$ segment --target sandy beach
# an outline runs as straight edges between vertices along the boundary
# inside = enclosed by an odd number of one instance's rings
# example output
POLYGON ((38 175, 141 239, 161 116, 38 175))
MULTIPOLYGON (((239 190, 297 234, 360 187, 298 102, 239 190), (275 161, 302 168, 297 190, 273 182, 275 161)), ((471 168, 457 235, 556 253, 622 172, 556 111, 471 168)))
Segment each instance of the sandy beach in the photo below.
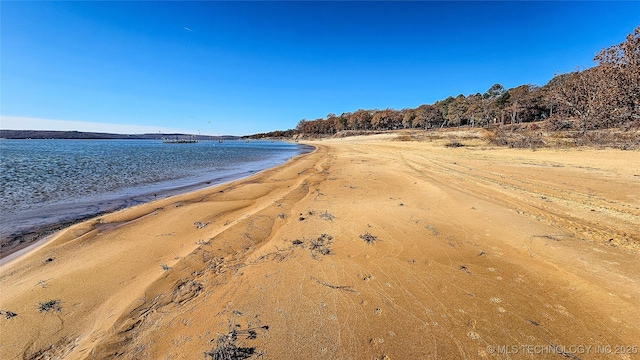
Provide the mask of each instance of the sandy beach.
POLYGON ((479 139, 466 139, 462 148, 445 147, 447 140, 400 141, 396 134, 308 142, 317 150, 248 178, 134 207, 76 224, 55 234, 49 241, 0 266, 0 358, 5 359, 250 359, 522 359, 640 359, 640 164, 638 152, 579 148, 530 150, 489 147, 479 139))

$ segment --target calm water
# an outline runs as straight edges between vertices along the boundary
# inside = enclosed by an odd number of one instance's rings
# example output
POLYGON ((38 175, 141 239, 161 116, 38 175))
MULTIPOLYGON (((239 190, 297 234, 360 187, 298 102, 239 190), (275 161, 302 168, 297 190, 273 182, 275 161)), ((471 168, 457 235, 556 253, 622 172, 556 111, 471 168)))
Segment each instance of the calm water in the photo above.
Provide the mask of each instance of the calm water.
POLYGON ((48 227, 151 200, 156 197, 166 196, 242 177, 281 163, 305 150, 299 146, 287 143, 227 141, 223 143, 211 142, 200 142, 196 144, 164 144, 160 141, 146 140, 0 140, 0 178, 1 190, 0 213, 0 234, 2 238, 48 227))

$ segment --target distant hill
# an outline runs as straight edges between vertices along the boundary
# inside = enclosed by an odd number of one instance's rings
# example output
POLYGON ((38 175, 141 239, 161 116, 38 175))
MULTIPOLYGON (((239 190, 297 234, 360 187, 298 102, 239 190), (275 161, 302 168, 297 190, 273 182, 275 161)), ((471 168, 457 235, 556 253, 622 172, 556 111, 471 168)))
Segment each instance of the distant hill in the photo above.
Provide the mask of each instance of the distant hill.
POLYGON ((173 133, 171 134, 156 133, 148 134, 118 134, 90 132, 68 131, 52 131, 30 130, 0 130, 0 138, 7 139, 140 139, 159 140, 163 138, 189 138, 193 137, 198 140, 237 140, 241 137, 227 135, 219 136, 180 134, 173 133))

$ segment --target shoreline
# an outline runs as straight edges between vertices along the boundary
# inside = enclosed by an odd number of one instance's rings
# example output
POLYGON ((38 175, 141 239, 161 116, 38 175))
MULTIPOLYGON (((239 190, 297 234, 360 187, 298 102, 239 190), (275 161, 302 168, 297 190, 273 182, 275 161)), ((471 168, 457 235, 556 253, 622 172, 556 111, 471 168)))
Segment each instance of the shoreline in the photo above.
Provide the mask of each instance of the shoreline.
POLYGON ((27 243, 13 247, 11 252, 7 253, 3 251, 0 255, 0 268, 23 256, 25 256, 41 247, 57 237, 62 232, 67 230, 75 225, 81 224, 103 216, 129 210, 139 206, 147 205, 159 201, 168 200, 182 196, 190 197, 195 195, 196 192, 211 190, 235 182, 249 181, 251 177, 256 176, 265 171, 275 171, 280 167, 286 167, 288 162, 293 161, 297 158, 314 152, 317 148, 312 145, 305 145, 301 148, 307 147, 303 152, 290 158, 283 163, 257 171, 251 171, 245 176, 221 180, 221 182, 209 185, 209 181, 205 187, 200 187, 196 184, 176 189, 170 189, 165 192, 163 197, 156 199, 150 199, 131 206, 128 206, 110 211, 101 212, 95 215, 89 215, 74 221, 56 225, 41 231, 36 231, 35 238, 27 243), (167 196, 166 194, 175 191, 179 192, 167 196))
MULTIPOLYGON (((181 179, 176 181, 162 182, 166 185, 159 189, 160 184, 149 184, 144 192, 139 192, 134 195, 125 195, 131 189, 124 189, 120 191, 121 195, 115 193, 96 196, 90 199, 68 204, 52 204, 45 207, 51 219, 37 225, 30 220, 32 225, 24 225, 12 233, 3 234, 0 240, 0 265, 4 258, 62 230, 74 225, 109 213, 118 211, 154 201, 160 199, 184 194, 248 177, 265 170, 282 165, 296 156, 302 155, 314 151, 310 147, 297 144, 299 148, 298 153, 281 163, 263 168, 237 172, 211 178, 192 180, 181 179), (65 215, 58 215, 62 211, 65 215)), ((24 212, 24 216, 30 216, 35 219, 40 218, 42 210, 33 210, 24 212)), ((15 223, 19 219, 13 219, 15 223)))
MULTIPOLYGON (((49 234, 43 235, 35 240, 29 243, 22 247, 18 248, 14 251, 1 258, 0 259, 0 267, 9 264, 13 261, 25 256, 31 252, 36 250, 40 247, 46 244, 55 237, 57 232, 54 232, 49 234)), ((59 231, 65 230, 63 228, 57 231, 59 231)))
POLYGON ((13 317, 0 320, 0 358, 43 356, 72 359, 127 357, 196 357, 225 350, 220 341, 232 341, 228 346, 247 349, 266 358, 427 358, 456 353, 465 358, 490 358, 492 346, 585 345, 636 344, 640 331, 632 320, 640 316, 639 256, 640 186, 634 178, 640 168, 629 161, 634 154, 612 151, 528 151, 467 145, 463 148, 446 148, 447 141, 396 141, 389 135, 314 142, 315 150, 247 178, 114 212, 75 225, 0 268, 0 309, 13 317))

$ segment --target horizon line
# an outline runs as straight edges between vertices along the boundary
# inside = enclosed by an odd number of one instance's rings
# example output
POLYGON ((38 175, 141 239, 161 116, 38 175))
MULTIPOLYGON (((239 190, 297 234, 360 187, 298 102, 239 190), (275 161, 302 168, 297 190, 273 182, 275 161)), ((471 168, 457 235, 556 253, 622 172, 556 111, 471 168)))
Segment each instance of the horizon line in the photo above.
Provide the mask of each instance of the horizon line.
MULTIPOLYGON (((68 131, 89 132, 110 134, 125 135, 164 133, 173 133, 189 135, 218 136, 222 135, 208 133, 202 133, 198 130, 194 131, 190 131, 183 129, 161 126, 139 125, 84 121, 65 120, 5 115, 0 115, 0 130, 44 131, 68 131)), ((243 135, 229 135, 223 136, 245 136, 243 135)))

